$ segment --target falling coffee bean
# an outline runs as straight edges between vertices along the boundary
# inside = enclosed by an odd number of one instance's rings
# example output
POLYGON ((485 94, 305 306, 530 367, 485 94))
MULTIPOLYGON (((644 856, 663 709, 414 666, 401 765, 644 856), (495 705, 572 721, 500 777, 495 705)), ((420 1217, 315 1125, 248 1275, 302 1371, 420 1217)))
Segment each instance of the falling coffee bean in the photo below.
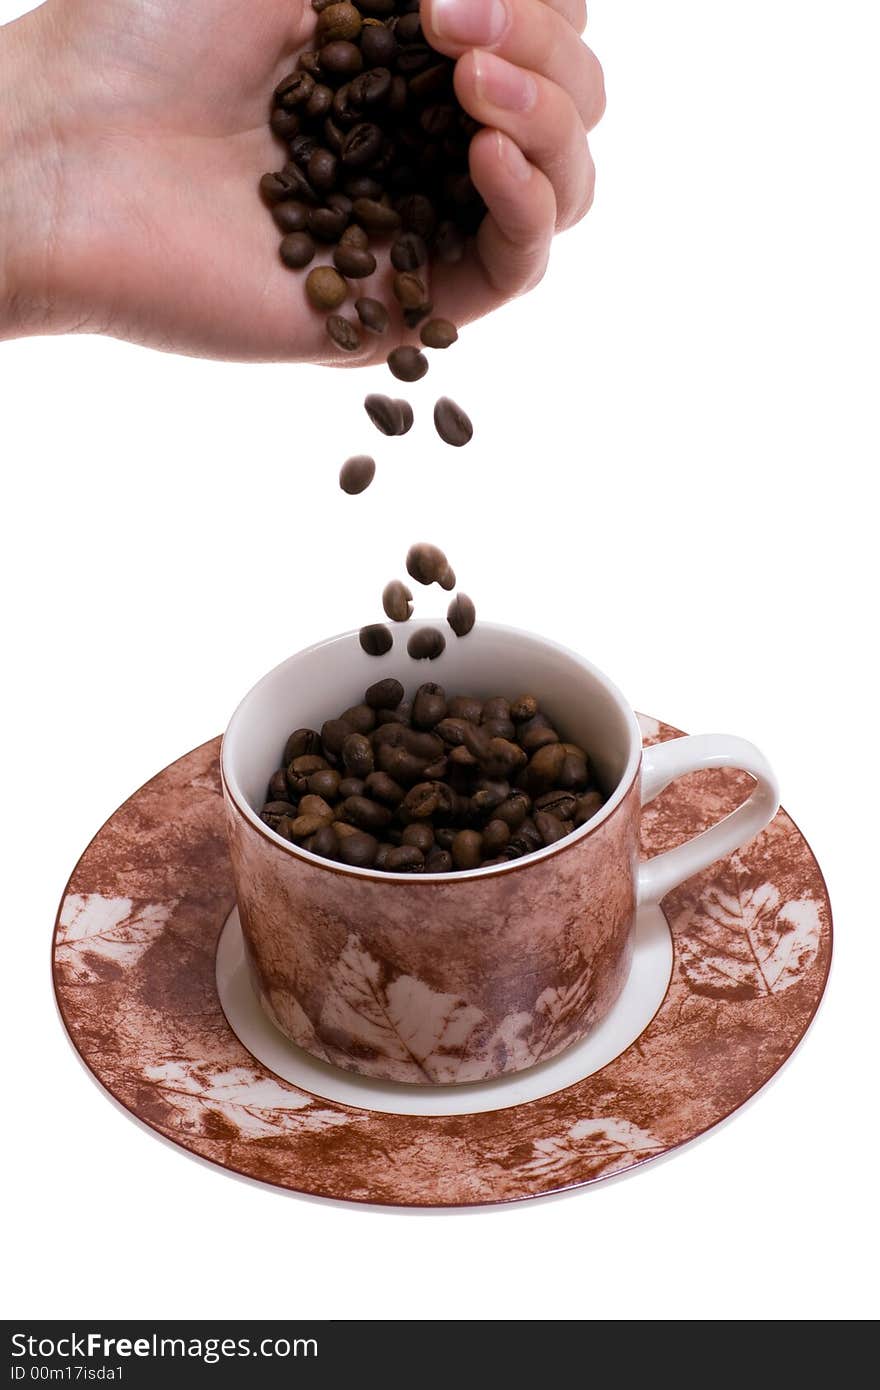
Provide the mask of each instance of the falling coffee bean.
POLYGON ((386 436, 393 437, 407 433, 413 422, 412 411, 405 403, 379 394, 370 394, 365 400, 365 409, 373 424, 386 436))
POLYGON ((446 574, 449 568, 448 561, 443 551, 437 546, 427 543, 419 543, 410 547, 406 560, 407 572, 419 583, 427 586, 440 581, 446 574))
POLYGON ((413 598, 411 590, 400 581, 395 580, 388 583, 383 592, 382 600, 385 613, 393 622, 402 623, 408 621, 412 614, 413 608, 413 598))
POLYGON ((462 638, 468 635, 473 629, 476 619, 476 611, 474 603, 467 595, 459 593, 449 606, 447 617, 450 626, 457 637, 462 638))
POLYGON ((360 644, 365 653, 370 656, 379 657, 385 655, 393 647, 393 638, 389 629, 383 624, 373 624, 362 628, 359 635, 360 644))
POLYGON ((376 466, 374 459, 369 456, 361 455, 350 458, 343 466, 340 472, 339 482, 342 490, 350 496, 360 495, 369 487, 375 478, 376 466))
POLYGON ((389 355, 388 362, 389 369, 396 378, 404 382, 413 383, 424 377, 428 371, 428 362, 424 354, 415 347, 403 346, 396 349, 389 355))
POLYGON ((474 433, 471 421, 462 409, 451 399, 444 397, 437 402, 434 412, 434 420, 437 431, 443 441, 454 447, 462 447, 470 442, 474 433))
POLYGON ((441 656, 446 646, 446 639, 440 631, 429 627, 425 627, 417 630, 410 638, 407 645, 407 650, 410 657, 416 660, 435 660, 441 656))

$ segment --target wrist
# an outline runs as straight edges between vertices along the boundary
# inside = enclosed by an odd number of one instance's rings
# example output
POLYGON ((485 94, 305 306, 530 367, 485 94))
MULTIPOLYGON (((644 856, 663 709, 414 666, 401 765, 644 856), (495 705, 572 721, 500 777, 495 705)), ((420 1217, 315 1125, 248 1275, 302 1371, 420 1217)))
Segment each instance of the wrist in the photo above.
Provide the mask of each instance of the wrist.
POLYGON ((46 54, 51 51, 45 31, 44 11, 36 11, 0 28, 0 339, 65 330, 63 311, 51 248, 56 244, 61 202, 61 157, 44 69, 46 54))

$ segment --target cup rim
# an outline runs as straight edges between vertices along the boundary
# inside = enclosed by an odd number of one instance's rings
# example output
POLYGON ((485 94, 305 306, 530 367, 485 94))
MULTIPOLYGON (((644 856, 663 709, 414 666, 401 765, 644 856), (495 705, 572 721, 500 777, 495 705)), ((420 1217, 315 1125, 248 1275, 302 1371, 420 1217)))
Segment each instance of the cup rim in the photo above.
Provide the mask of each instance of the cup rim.
POLYGON ((526 638, 574 661, 610 696, 623 714, 630 730, 631 744, 625 769, 614 791, 600 811, 589 821, 555 843, 506 864, 466 871, 456 870, 445 873, 421 874, 396 874, 387 871, 346 865, 317 855, 282 838, 263 821, 249 803, 228 766, 227 749, 230 737, 253 697, 283 669, 302 658, 344 641, 359 639, 357 629, 323 639, 290 656, 266 673, 249 689, 234 710, 223 736, 220 757, 221 782, 230 802, 246 821, 276 848, 310 865, 356 879, 402 885, 451 884, 509 874, 547 860, 594 834, 617 812, 633 786, 642 762, 642 738, 636 716, 617 685, 588 659, 561 643, 510 625, 480 621, 477 630, 496 632, 514 638, 526 638))

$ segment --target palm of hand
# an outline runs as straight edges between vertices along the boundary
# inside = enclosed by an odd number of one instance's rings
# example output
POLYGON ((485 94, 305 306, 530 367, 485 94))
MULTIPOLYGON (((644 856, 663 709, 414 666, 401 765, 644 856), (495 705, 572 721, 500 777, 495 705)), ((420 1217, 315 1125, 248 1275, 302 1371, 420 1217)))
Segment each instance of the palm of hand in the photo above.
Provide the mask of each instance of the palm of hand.
MULTIPOLYGON (((270 93, 310 38, 315 19, 309 0, 218 0, 181 6, 174 0, 68 0, 57 21, 60 41, 86 89, 88 139, 73 142, 64 170, 59 221, 64 256, 74 258, 83 303, 70 307, 80 327, 193 354, 250 359, 340 360, 326 338, 324 320, 306 302, 301 279, 279 264, 277 232, 255 189, 262 171, 279 167, 284 155, 267 126, 270 93)), ((440 309, 462 322, 491 307, 494 297, 475 260, 434 287, 440 309)), ((388 299, 387 268, 360 285, 359 292, 388 299)), ((376 357, 388 352, 388 342, 373 340, 376 357)))

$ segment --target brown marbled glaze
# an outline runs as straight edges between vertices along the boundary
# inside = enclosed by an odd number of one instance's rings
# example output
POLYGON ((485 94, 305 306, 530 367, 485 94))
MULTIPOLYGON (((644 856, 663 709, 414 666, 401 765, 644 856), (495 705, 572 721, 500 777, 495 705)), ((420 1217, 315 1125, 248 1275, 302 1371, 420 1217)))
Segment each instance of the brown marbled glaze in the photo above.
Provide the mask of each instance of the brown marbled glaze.
POLYGON ((578 1040, 606 1016, 624 987, 631 960, 635 916, 640 798, 639 777, 606 821, 544 858, 526 859, 492 875, 452 875, 440 882, 405 876, 357 876, 338 866, 309 860, 249 820, 225 792, 230 851, 242 927, 255 986, 266 1012, 278 1028, 308 1052, 345 1069, 373 1077, 424 1085, 471 1082, 521 1070, 553 1057, 578 1040))
MULTIPOLYGON (((391 1114, 325 1100, 279 1078, 245 1048, 229 1026, 218 997, 215 972, 216 943, 235 900, 221 812, 218 738, 181 758, 132 795, 97 834, 74 869, 59 909, 53 945, 55 995, 71 1041, 94 1076, 131 1114, 179 1148, 228 1170, 283 1189, 355 1202, 442 1207, 518 1201, 596 1182, 645 1163, 703 1134, 753 1097, 790 1057, 814 1016, 826 986, 832 950, 831 909, 821 871, 800 831, 784 811, 750 844, 680 886, 663 903, 674 945, 674 970, 662 1006, 638 1039, 603 1069, 539 1100, 480 1113, 442 1116, 391 1114)), ((678 780, 643 811, 641 830, 643 855, 662 853, 718 821, 750 793, 750 779, 741 772, 717 768, 678 780)), ((643 717, 644 741, 655 744, 678 735, 674 728, 643 717)), ((803 1116, 804 1144, 812 1142, 813 1115, 803 1116)), ((766 1166, 766 1154, 755 1152, 755 1172, 766 1166)))

